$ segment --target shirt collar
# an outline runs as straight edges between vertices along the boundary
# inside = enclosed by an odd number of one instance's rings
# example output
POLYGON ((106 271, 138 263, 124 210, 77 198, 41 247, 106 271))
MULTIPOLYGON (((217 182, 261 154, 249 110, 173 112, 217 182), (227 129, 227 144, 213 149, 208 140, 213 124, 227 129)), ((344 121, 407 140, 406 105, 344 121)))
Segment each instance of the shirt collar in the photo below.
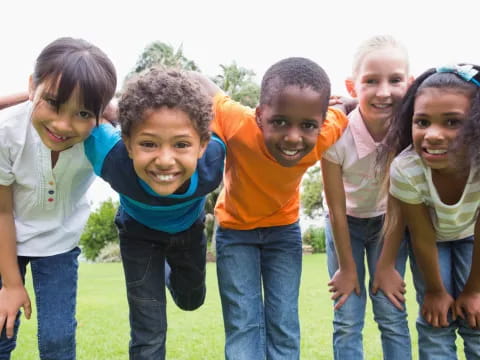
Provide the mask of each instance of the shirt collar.
POLYGON ((364 122, 358 106, 348 115, 349 122, 349 126, 352 133, 355 145, 359 159, 363 158, 375 151, 380 144, 375 142, 369 132, 364 122))

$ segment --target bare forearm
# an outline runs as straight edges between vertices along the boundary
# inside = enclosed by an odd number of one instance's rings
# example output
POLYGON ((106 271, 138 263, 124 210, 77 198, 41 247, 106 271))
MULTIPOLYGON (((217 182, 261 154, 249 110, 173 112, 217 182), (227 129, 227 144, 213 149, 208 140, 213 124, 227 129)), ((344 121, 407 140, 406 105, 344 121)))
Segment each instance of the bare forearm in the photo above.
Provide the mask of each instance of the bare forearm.
POLYGON ((471 267, 470 274, 465 285, 465 289, 464 290, 472 292, 480 292, 480 243, 479 245, 480 237, 480 222, 477 218, 477 222, 475 227, 474 242, 473 250, 472 255, 472 263, 471 267))
POLYGON ((206 91, 208 95, 212 97, 216 95, 218 93, 223 91, 214 83, 214 82, 204 75, 200 73, 194 71, 190 71, 189 74, 192 78, 198 82, 202 88, 206 91))
POLYGON ((5 96, 0 96, 0 109, 6 108, 28 100, 28 92, 21 92, 23 93, 18 93, 5 96))
POLYGON ((330 220, 334 237, 334 241, 338 260, 340 268, 347 269, 351 269, 355 267, 355 264, 353 256, 347 219, 345 213, 338 209, 336 210, 330 211, 330 220))
POLYGON ((2 279, 2 286, 13 286, 22 284, 21 276, 18 268, 16 244, 15 230, 14 227, 13 216, 6 214, 0 214, 0 228, 3 230, 0 238, 0 272, 2 279))

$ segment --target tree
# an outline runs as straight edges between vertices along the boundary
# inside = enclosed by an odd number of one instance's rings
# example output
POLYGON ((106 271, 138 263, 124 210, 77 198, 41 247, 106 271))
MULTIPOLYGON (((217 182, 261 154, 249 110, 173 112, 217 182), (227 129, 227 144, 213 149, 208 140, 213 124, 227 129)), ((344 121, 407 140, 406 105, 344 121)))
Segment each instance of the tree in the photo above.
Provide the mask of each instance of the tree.
POLYGON ((82 250, 86 258, 90 260, 95 260, 101 251, 108 243, 119 242, 117 231, 114 222, 115 215, 118 208, 118 202, 114 202, 111 198, 109 200, 102 202, 99 208, 95 211, 91 213, 88 220, 85 228, 80 240, 80 245, 82 246, 82 250))
POLYGON ((181 44, 176 51, 171 45, 159 41, 155 41, 148 45, 144 50, 137 61, 133 71, 127 75, 127 79, 136 73, 139 73, 153 66, 175 67, 187 70, 198 71, 200 70, 194 61, 190 60, 183 55, 183 47, 181 44))
POLYGON ((323 209, 323 199, 322 195, 323 187, 323 183, 321 175, 321 170, 319 164, 317 164, 309 169, 304 177, 302 181, 302 187, 301 202, 304 213, 311 218, 313 218, 320 213, 323 209))
POLYGON ((234 100, 239 102, 247 106, 254 107, 258 104, 260 92, 260 87, 254 81, 255 71, 241 67, 240 67, 234 62, 229 65, 220 65, 223 73, 217 76, 212 80, 234 100))

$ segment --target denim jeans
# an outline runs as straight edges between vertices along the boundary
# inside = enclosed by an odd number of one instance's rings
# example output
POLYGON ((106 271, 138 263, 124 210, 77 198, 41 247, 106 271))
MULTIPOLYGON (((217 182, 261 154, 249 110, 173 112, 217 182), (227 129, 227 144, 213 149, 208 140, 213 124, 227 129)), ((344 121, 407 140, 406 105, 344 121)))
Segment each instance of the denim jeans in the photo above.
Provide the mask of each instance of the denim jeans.
MULTIPOLYGON (((359 296, 353 292, 341 308, 334 313, 333 331, 333 339, 334 359, 339 360, 351 359, 359 360, 364 358, 362 340, 362 332, 364 325, 365 312, 367 299, 365 284, 365 255, 370 277, 368 284, 368 291, 372 303, 374 318, 377 323, 381 333, 382 346, 384 359, 391 360, 397 359, 406 360, 411 359, 411 344, 408 326, 406 310, 400 312, 379 289, 376 295, 371 292, 372 283, 378 257, 381 250, 380 234, 383 222, 383 216, 368 218, 358 218, 347 216, 351 245, 361 291, 359 296)), ((327 258, 328 270, 331 278, 339 268, 335 247, 333 234, 330 221, 327 217, 326 224, 327 258)), ((405 271, 405 266, 408 253, 408 243, 404 238, 396 262, 396 268, 403 278, 405 271)))
POLYGON ((206 239, 204 233, 203 217, 185 231, 173 235, 148 228, 130 218, 126 219, 123 213, 121 222, 117 214, 116 222, 119 232, 121 253, 126 282, 131 333, 129 348, 130 360, 165 359, 165 346, 167 327, 165 286, 168 287, 177 306, 184 310, 195 310, 203 304, 206 293, 205 281, 206 259, 206 239))
MULTIPOLYGON (((76 248, 66 253, 45 257, 27 257, 19 256, 18 261, 22 279, 25 280, 26 267, 30 262, 36 304, 38 327, 38 342, 40 359, 71 360, 76 358, 76 346, 75 335, 77 323, 75 317, 76 300, 78 273, 78 256, 80 252, 80 248, 76 248)), ((4 328, 1 334, 0 341, 0 360, 8 360, 16 345, 16 339, 20 322, 20 311, 15 324, 15 333, 13 338, 7 340, 4 328)))
MULTIPOLYGON (((420 360, 450 360, 457 359, 455 340, 457 331, 459 335, 463 338, 465 355, 467 360, 480 359, 480 329, 474 329, 470 328, 467 322, 460 318, 453 322, 449 315, 449 326, 442 328, 435 328, 425 321, 419 312, 416 324, 418 335, 419 356, 420 360)), ((461 240, 445 242, 437 242, 438 258, 441 278, 446 289, 451 296, 456 299, 463 289, 470 272, 471 266, 473 247, 473 237, 469 237, 461 240)), ((420 309, 423 303, 425 291, 425 286, 422 275, 414 257, 413 253, 411 253, 411 268, 415 287, 417 295, 417 299, 420 309)))
POLYGON ((302 260, 302 249, 300 228, 297 222, 291 225, 241 230, 218 228, 216 237, 217 273, 222 306, 226 338, 225 355, 226 360, 255 360, 272 359, 293 360, 299 359, 300 347, 300 335, 298 313, 298 299, 302 260))

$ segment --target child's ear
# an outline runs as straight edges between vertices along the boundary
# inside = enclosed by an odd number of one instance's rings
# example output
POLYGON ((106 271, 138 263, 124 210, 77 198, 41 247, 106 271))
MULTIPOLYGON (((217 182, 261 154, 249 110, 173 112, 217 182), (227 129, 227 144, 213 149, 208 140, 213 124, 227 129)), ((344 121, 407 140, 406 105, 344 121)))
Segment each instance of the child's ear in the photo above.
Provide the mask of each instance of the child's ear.
POLYGON ((124 135, 122 135, 122 139, 124 143, 127 150, 128 154, 131 159, 133 159, 131 154, 132 154, 130 139, 130 138, 124 135))
POLYGON ((345 84, 348 92, 352 97, 356 98, 357 96, 355 89, 355 84, 352 78, 348 78, 345 80, 345 84))
POLYGON ((262 125, 261 118, 262 109, 261 105, 260 105, 256 107, 255 112, 255 119, 257 124, 260 129, 262 129, 262 125))
POLYGON ((31 74, 29 77, 28 83, 29 82, 28 86, 29 100, 32 101, 34 100, 35 90, 35 86, 33 81, 33 77, 31 74))

